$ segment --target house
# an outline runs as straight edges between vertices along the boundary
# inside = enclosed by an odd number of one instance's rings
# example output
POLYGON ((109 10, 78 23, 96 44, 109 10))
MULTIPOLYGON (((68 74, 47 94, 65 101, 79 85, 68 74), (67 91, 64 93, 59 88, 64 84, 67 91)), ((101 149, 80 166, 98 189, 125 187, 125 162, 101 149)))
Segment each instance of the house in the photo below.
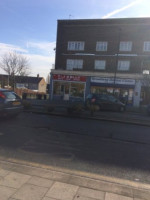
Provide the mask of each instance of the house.
POLYGON ((86 97, 90 92, 95 93, 107 93, 112 94, 118 97, 123 97, 127 99, 127 104, 139 107, 141 99, 146 100, 146 94, 144 91, 144 87, 142 83, 143 77, 143 71, 149 73, 150 67, 150 18, 122 18, 120 19, 96 19, 74 20, 58 20, 57 38, 56 45, 56 52, 55 69, 52 69, 51 74, 50 95, 52 99, 60 99, 81 98, 85 100, 86 97))
POLYGON ((24 76, 15 76, 12 81, 12 77, 10 77, 7 75, 2 75, 1 73, 0 78, 0 83, 2 88, 7 87, 7 86, 12 84, 12 82, 15 83, 15 88, 22 88, 27 89, 38 92, 42 93, 46 93, 46 89, 47 85, 45 79, 42 77, 36 76, 38 77, 24 76))
POLYGON ((4 88, 9 86, 9 76, 8 75, 0 74, 0 88, 4 88))

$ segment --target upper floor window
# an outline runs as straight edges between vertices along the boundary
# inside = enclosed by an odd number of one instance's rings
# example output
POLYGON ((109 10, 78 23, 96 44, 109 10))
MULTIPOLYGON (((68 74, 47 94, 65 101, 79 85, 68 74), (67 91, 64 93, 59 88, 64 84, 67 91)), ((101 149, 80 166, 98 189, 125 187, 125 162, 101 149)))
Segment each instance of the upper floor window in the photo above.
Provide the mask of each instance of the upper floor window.
POLYGON ((69 70, 78 69, 82 69, 83 67, 83 60, 77 59, 67 59, 67 64, 66 69, 69 70))
POLYGON ((119 50, 122 51, 131 51, 132 49, 132 42, 130 41, 125 41, 127 42, 121 41, 120 44, 119 50))
POLYGON ((80 41, 69 41, 68 44, 68 50, 79 51, 77 50, 82 51, 84 50, 84 42, 80 41))
POLYGON ((119 60, 118 63, 118 70, 121 71, 129 71, 130 65, 130 61, 125 60, 127 61, 119 60))
POLYGON ((95 60, 95 69, 100 70, 104 70, 106 66, 106 61, 104 60, 95 60))
POLYGON ((144 46, 143 50, 146 51, 150 51, 150 41, 146 41, 144 42, 144 46))
POLYGON ((109 43, 100 41, 96 43, 96 51, 107 51, 107 46, 108 44, 109 43))

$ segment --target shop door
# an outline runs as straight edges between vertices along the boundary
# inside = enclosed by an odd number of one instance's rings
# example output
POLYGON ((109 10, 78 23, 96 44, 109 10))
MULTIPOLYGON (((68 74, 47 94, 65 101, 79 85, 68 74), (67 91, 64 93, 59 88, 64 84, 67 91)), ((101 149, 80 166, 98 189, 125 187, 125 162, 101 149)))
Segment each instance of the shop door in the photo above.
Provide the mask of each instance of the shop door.
POLYGON ((65 100, 69 100, 69 83, 61 85, 61 95, 64 101, 65 100))

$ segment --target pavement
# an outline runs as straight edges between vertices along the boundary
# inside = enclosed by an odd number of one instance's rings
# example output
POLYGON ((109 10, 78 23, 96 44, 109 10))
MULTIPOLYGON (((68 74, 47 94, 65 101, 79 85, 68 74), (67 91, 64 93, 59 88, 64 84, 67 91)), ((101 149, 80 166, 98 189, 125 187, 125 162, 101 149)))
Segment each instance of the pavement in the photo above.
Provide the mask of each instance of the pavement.
POLYGON ((150 116, 145 112, 132 112, 126 111, 122 113, 121 112, 99 111, 94 112, 93 116, 90 115, 90 111, 87 111, 85 110, 81 112, 75 112, 72 114, 68 114, 67 111, 67 103, 60 105, 62 104, 50 104, 49 101, 41 101, 33 100, 35 101, 30 101, 32 105, 33 106, 29 109, 24 111, 28 112, 32 112, 38 114, 44 114, 57 116, 70 117, 74 117, 86 119, 100 120, 113 122, 130 124, 144 126, 150 126, 150 116), (48 112, 45 106, 46 105, 54 105, 54 111, 48 112))
POLYGON ((94 174, 90 174, 73 171, 63 171, 63 169, 60 171, 54 168, 48 169, 45 167, 37 167, 17 162, 12 162, 0 160, 0 200, 150 200, 150 185, 141 183, 107 177, 101 176, 94 174))

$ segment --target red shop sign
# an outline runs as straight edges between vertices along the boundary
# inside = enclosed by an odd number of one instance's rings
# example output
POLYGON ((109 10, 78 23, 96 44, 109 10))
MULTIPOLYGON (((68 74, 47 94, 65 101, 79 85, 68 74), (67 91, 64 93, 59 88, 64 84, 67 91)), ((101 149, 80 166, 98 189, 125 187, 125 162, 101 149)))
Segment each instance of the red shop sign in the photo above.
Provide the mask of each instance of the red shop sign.
POLYGON ((81 76, 67 75, 59 75, 61 74, 57 75, 59 74, 54 74, 53 76, 53 80, 58 80, 69 81, 73 81, 86 82, 86 77, 85 76, 81 76))

